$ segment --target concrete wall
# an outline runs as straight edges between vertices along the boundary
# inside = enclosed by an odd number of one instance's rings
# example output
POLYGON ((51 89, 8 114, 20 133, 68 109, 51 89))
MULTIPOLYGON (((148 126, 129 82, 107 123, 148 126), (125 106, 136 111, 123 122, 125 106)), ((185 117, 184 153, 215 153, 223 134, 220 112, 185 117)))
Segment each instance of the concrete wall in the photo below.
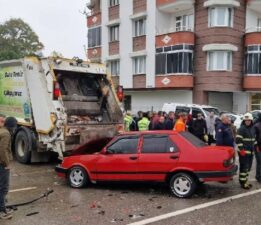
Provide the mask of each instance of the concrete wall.
POLYGON ((248 111, 249 107, 249 93, 245 92, 235 92, 233 95, 233 112, 241 114, 243 114, 248 111))
POLYGON ((164 103, 169 103, 174 102, 187 104, 191 104, 192 102, 192 91, 188 91, 188 90, 184 91, 172 90, 157 90, 159 91, 153 90, 155 91, 125 91, 125 95, 131 95, 132 97, 132 113, 137 113, 139 110, 144 111, 148 111, 152 109, 153 106, 153 110, 157 111, 161 110, 164 103))

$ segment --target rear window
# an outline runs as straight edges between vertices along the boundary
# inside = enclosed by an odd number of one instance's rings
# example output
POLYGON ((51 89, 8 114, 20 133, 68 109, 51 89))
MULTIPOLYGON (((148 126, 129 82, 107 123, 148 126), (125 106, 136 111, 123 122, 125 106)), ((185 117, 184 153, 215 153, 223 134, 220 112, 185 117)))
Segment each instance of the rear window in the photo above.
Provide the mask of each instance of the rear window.
POLYGON ((178 150, 175 144, 171 141, 167 135, 147 135, 143 136, 143 142, 142 153, 170 153, 177 152, 178 150))
POLYGON ((188 132, 181 132, 180 135, 184 137, 187 140, 193 145, 196 147, 201 147, 206 146, 206 143, 201 140, 195 136, 188 132))
POLYGON ((213 113, 217 116, 219 116, 219 112, 220 113, 218 109, 216 108, 203 108, 203 109, 206 113, 208 116, 210 113, 211 112, 215 112, 213 113))
POLYGON ((177 114, 181 112, 185 112, 189 114, 190 112, 190 107, 182 106, 177 106, 176 109, 175 113, 177 114))

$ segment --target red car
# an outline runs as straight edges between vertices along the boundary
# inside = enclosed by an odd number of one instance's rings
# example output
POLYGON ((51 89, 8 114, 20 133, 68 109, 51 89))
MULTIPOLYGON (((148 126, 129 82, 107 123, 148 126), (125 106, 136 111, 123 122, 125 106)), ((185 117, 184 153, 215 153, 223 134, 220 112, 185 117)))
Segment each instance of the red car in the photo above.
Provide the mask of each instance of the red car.
POLYGON ((219 182, 227 182, 233 178, 237 171, 237 167, 235 164, 235 152, 233 148, 229 147, 206 146, 204 142, 187 132, 178 133, 174 131, 147 131, 143 132, 135 132, 125 133, 117 136, 111 140, 103 140, 96 142, 90 143, 72 152, 70 156, 64 158, 63 163, 55 168, 59 175, 67 178, 71 187, 80 188, 91 182, 106 181, 142 181, 167 182, 173 194, 178 197, 188 197, 192 195, 200 182, 218 181, 219 182))

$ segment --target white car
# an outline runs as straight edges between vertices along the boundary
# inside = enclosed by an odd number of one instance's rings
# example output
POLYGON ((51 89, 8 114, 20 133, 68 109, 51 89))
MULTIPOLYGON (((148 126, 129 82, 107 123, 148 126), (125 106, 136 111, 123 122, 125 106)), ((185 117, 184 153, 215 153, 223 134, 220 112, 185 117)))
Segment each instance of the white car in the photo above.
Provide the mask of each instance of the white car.
POLYGON ((231 120, 235 121, 234 122, 234 126, 235 125, 237 129, 239 129, 243 120, 243 116, 238 115, 231 113, 226 113, 224 114, 231 118, 231 120))

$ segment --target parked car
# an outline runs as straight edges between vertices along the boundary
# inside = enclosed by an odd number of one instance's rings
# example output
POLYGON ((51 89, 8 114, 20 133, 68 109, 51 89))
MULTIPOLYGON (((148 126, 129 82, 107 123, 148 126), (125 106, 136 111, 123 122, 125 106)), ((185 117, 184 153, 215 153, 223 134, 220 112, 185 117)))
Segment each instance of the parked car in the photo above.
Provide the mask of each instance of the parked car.
POLYGON ((216 116, 219 116, 219 110, 218 108, 206 105, 189 104, 173 103, 165 103, 162 108, 162 111, 164 111, 168 113, 171 111, 175 112, 177 114, 180 112, 185 112, 192 115, 193 118, 197 118, 197 114, 200 113, 202 114, 205 119, 209 114, 212 110, 214 112, 216 116))
POLYGON ((182 198, 191 196, 195 191, 200 182, 209 182, 213 181, 220 182, 227 182, 233 178, 237 170, 235 163, 235 151, 232 147, 208 146, 203 142, 188 132, 177 133, 176 131, 145 131, 143 132, 137 132, 125 133, 117 136, 111 140, 106 140, 90 143, 77 149, 69 156, 64 158, 61 164, 56 167, 56 171, 58 175, 67 179, 71 187, 76 188, 81 188, 90 182, 95 183, 101 181, 127 181, 164 182, 168 183, 171 191, 176 196, 182 198), (105 147, 102 148, 102 143, 107 143, 105 147))
POLYGON ((235 125, 237 129, 239 129, 243 120, 243 116, 238 115, 231 113, 225 113, 225 116, 226 114, 229 118, 230 116, 230 119, 234 121, 234 125, 235 125))

